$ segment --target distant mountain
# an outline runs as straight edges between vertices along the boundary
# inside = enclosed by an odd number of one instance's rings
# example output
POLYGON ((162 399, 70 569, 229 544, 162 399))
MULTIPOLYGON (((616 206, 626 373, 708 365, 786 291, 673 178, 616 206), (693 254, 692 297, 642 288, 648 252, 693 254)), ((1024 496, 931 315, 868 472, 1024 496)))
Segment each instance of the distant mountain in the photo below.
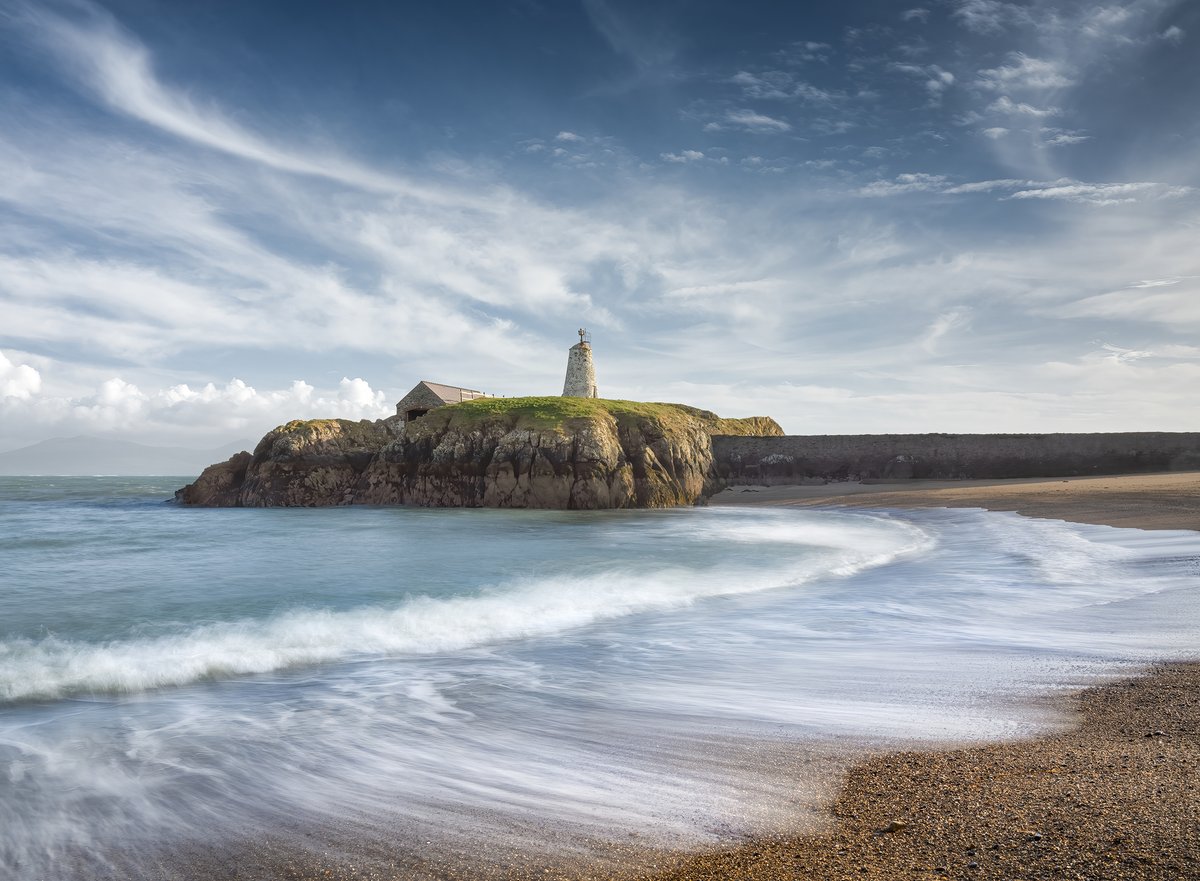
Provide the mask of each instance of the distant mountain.
POLYGON ((208 465, 225 460, 238 451, 254 448, 252 441, 237 441, 212 449, 154 446, 128 441, 82 436, 65 438, 53 438, 18 449, 0 453, 0 475, 29 476, 39 475, 56 476, 97 475, 143 476, 158 475, 196 476, 208 465))

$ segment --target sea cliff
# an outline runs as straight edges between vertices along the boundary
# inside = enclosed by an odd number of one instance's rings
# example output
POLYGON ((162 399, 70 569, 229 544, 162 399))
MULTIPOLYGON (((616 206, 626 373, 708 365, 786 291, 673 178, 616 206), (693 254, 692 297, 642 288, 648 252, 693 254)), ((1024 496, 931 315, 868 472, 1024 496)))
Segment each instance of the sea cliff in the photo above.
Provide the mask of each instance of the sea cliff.
POLYGON ((394 418, 375 422, 332 419, 289 422, 268 433, 251 452, 243 452, 206 469, 195 482, 177 491, 176 498, 186 505, 243 507, 403 504, 423 506, 587 509, 665 507, 695 504, 719 487, 710 440, 715 435, 780 436, 783 430, 770 418, 723 419, 710 412, 682 405, 571 398, 478 399, 440 408, 404 425, 394 418))

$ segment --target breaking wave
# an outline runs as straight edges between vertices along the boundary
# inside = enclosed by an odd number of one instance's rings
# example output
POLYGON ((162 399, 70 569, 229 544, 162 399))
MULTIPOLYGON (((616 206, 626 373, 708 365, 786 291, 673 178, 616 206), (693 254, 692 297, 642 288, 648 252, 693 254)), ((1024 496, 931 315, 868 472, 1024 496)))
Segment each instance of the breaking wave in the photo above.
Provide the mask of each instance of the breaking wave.
POLYGON ((852 524, 728 522, 702 528, 704 540, 797 546, 808 552, 803 557, 750 572, 724 568, 702 572, 663 564, 641 571, 623 569, 576 578, 565 575, 493 585, 473 594, 448 597, 413 596, 396 606, 368 606, 348 610, 294 609, 263 620, 248 619, 211 623, 152 638, 118 640, 95 644, 50 636, 39 640, 11 639, 0 643, 0 700, 8 702, 83 694, 127 693, 363 657, 425 655, 468 650, 503 641, 542 637, 638 613, 681 608, 708 597, 727 596, 798 585, 827 576, 847 576, 927 547, 931 537, 911 525, 882 518, 863 518, 852 524))

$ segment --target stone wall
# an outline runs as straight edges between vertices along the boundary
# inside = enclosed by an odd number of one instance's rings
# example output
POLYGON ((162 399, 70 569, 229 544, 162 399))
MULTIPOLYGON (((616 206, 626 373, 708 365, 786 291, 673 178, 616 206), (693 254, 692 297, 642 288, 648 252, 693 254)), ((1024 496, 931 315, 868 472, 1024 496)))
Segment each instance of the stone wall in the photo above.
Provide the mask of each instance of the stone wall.
POLYGON ((737 483, 788 484, 814 480, 1006 478, 1067 476, 1185 470, 1200 470, 1200 433, 1133 432, 1077 434, 955 434, 746 437, 713 437, 715 467, 720 478, 737 483))
POLYGON ((402 419, 406 418, 407 412, 411 410, 430 410, 446 405, 445 401, 422 383, 420 383, 398 402, 396 415, 402 419))

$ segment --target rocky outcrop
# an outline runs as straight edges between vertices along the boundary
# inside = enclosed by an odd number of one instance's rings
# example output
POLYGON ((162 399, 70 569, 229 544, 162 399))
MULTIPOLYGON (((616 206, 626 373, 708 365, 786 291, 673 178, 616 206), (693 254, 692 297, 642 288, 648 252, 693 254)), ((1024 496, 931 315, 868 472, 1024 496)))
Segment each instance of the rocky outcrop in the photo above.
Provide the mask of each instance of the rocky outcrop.
POLYGON ((326 420, 287 423, 266 435, 255 449, 207 469, 198 480, 175 494, 183 504, 214 506, 318 506, 360 504, 404 504, 425 506, 590 509, 692 505, 718 488, 710 438, 715 434, 783 434, 771 419, 724 420, 709 412, 683 406, 579 399, 484 399, 437 409, 399 429, 395 421, 361 422, 326 420))
POLYGON ((176 499, 188 505, 246 507, 342 505, 353 503, 356 488, 365 470, 379 451, 395 438, 389 421, 353 421, 333 419, 290 422, 271 431, 257 445, 253 454, 242 451, 227 461, 208 467, 195 482, 176 492, 176 499))
POLYGON ((241 487, 245 480, 247 470, 254 457, 248 452, 243 451, 233 455, 229 460, 212 465, 205 469, 196 481, 175 492, 176 500, 185 504, 208 507, 234 505, 239 497, 241 487))

